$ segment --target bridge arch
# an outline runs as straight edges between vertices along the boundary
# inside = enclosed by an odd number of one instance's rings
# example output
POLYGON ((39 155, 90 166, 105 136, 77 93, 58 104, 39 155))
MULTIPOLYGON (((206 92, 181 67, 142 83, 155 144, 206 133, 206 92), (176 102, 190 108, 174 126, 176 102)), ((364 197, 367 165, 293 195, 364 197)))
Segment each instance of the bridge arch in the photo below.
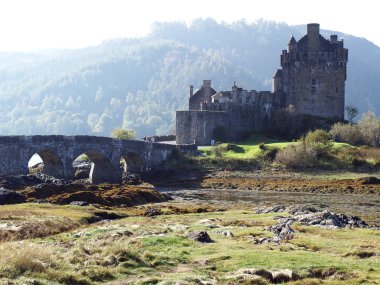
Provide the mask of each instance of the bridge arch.
MULTIPOLYGON (((65 174, 63 164, 60 158, 56 152, 52 149, 48 148, 43 148, 39 149, 36 149, 31 152, 35 151, 34 155, 38 155, 41 158, 42 162, 42 166, 41 173, 58 178, 64 178, 65 174)), ((29 163, 30 159, 29 160, 25 163, 29 163)), ((28 164, 29 173, 30 169, 28 164)))
POLYGON ((82 154, 85 154, 91 161, 91 167, 89 175, 90 182, 96 184, 104 182, 117 182, 117 183, 121 181, 121 172, 118 166, 100 149, 99 150, 95 149, 91 149, 89 150, 84 150, 81 154, 74 156, 74 160, 82 154))
POLYGON ((143 159, 135 152, 128 152, 127 154, 123 155, 122 156, 121 161, 122 167, 124 172, 137 173, 141 172, 143 171, 144 163, 143 159))

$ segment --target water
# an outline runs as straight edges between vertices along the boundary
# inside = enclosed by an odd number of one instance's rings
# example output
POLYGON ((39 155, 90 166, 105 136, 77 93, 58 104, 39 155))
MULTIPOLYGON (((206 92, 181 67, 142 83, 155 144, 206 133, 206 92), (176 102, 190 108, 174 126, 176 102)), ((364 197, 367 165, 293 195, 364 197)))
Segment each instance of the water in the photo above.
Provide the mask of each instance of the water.
POLYGON ((281 204, 285 205, 302 204, 309 205, 323 209, 327 208, 331 211, 338 213, 342 213, 350 215, 358 216, 370 224, 376 225, 380 226, 380 195, 364 194, 329 194, 298 192, 285 192, 246 190, 228 190, 222 189, 218 190, 210 189, 179 190, 167 188, 159 189, 159 190, 168 194, 177 200, 194 201, 207 201, 214 204, 234 204, 246 206, 254 208, 264 206, 271 206, 281 204))

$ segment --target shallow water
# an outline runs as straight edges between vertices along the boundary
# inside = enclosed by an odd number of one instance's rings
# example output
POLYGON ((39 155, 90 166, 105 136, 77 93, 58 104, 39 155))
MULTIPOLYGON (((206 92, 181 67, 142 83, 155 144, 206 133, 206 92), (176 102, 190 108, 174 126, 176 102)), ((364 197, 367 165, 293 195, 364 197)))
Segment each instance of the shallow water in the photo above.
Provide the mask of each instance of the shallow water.
POLYGON ((167 193, 176 200, 191 201, 207 201, 213 204, 240 204, 254 208, 262 206, 268 206, 280 204, 288 205, 297 204, 305 204, 320 208, 327 208, 332 211, 360 217, 368 223, 374 225, 380 226, 380 195, 364 194, 327 194, 300 192, 286 192, 243 190, 228 190, 222 189, 218 190, 210 189, 179 190, 168 188, 163 188, 158 190, 167 193))

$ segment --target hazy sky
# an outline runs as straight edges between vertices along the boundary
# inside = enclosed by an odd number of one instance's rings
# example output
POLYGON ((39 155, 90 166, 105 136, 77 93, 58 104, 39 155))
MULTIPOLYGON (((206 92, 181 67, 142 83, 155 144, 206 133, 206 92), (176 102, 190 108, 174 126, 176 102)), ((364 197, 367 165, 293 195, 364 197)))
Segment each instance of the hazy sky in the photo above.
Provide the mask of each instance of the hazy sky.
POLYGON ((261 18, 291 24, 304 24, 312 22, 319 22, 322 29, 335 30, 365 38, 380 46, 380 33, 378 29, 378 7, 380 2, 376 0, 363 0, 357 1, 347 0, 239 0, 116 0, 0 0, 0 51, 23 51, 36 49, 57 48, 75 48, 95 45, 106 39, 126 37, 142 36, 149 33, 151 24, 156 21, 183 21, 189 24, 193 19, 212 17, 218 21, 231 22, 244 19, 248 22, 253 22, 261 18))

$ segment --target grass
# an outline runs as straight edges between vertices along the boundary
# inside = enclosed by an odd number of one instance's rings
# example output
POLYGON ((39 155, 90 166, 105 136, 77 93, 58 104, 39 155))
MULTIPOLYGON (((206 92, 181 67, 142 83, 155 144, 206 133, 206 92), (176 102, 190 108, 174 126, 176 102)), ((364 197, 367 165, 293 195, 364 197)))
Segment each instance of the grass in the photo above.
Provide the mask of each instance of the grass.
POLYGON ((262 146, 264 145, 266 149, 271 149, 276 148, 281 149, 286 147, 292 144, 297 144, 297 142, 282 142, 259 135, 254 135, 246 140, 239 142, 235 144, 223 143, 216 146, 202 146, 197 149, 206 156, 214 158, 217 157, 221 158, 244 159, 248 159, 257 158, 263 151, 262 146))
MULTIPOLYGON (((84 225, 74 230, 42 238, 0 243, 0 281, 20 282, 27 279, 32 279, 38 284, 98 284, 111 281, 115 284, 153 284, 160 282, 168 282, 163 284, 171 284, 181 280, 187 284, 199 284, 199 279, 217 284, 240 284, 237 279, 228 278, 241 268, 256 268, 268 270, 290 269, 305 278, 300 284, 308 284, 310 271, 317 272, 341 272, 346 277, 342 279, 331 277, 324 279, 323 284, 375 284, 380 278, 380 266, 378 254, 380 250, 380 231, 365 229, 353 229, 331 230, 314 227, 295 225, 296 234, 295 239, 281 244, 254 244, 251 236, 273 236, 265 228, 275 223, 274 217, 279 213, 257 214, 252 210, 233 209, 223 212, 177 214, 166 211, 164 207, 170 207, 170 203, 161 206, 166 214, 152 218, 130 214, 139 212, 134 208, 123 210, 128 217, 110 222, 101 222, 90 225, 84 225), (215 243, 202 244, 187 238, 188 233, 200 230, 206 230, 215 243), (227 237, 217 231, 231 231, 234 237, 227 237)), ((81 216, 77 208, 60 206, 42 207, 25 204, 25 211, 41 213, 51 217, 58 213, 79 220, 81 216)), ((83 208, 83 216, 92 210, 83 208)), ((13 206, 12 211, 19 207, 13 206)))

